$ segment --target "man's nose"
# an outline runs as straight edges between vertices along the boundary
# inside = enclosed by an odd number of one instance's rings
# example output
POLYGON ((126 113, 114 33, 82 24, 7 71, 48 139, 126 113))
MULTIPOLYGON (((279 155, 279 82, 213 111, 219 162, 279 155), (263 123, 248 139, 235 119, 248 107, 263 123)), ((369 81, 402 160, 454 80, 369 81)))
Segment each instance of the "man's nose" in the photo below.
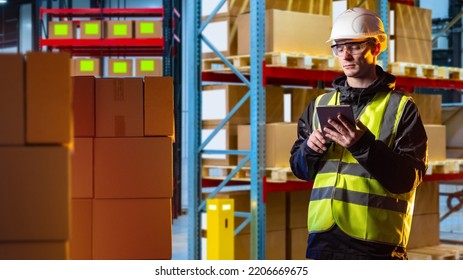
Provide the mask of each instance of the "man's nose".
POLYGON ((343 53, 342 58, 347 60, 351 58, 352 58, 351 51, 347 48, 346 48, 343 53))

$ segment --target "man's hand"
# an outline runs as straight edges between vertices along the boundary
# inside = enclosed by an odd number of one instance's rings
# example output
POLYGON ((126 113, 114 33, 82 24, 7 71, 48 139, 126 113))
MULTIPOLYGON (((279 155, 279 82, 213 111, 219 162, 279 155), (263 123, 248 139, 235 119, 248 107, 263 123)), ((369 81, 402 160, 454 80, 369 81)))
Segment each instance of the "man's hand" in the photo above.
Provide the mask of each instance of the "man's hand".
POLYGON ((368 129, 358 118, 356 121, 356 126, 354 126, 347 121, 342 115, 338 115, 337 120, 329 119, 328 123, 333 126, 334 129, 324 127, 325 137, 335 142, 345 148, 348 148, 355 144, 364 134, 368 129))
POLYGON ((310 136, 307 142, 308 147, 312 149, 314 151, 321 154, 325 152, 327 149, 326 145, 325 147, 326 141, 322 133, 321 129, 318 129, 314 131, 313 132, 310 136))

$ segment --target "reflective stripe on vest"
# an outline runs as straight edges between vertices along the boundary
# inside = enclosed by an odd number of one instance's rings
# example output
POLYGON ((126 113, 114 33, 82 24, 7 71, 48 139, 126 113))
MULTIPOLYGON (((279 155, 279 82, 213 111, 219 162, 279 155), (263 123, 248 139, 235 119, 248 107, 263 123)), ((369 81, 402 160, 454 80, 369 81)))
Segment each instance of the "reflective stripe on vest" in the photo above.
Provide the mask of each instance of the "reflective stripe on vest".
MULTIPOLYGON (((404 194, 393 194, 388 191, 354 158, 350 152, 339 145, 334 145, 334 149, 330 148, 321 160, 318 166, 318 171, 312 191, 308 215, 308 227, 310 232, 319 232, 329 230, 335 223, 347 234, 358 239, 402 246, 406 247, 410 230, 415 191, 404 194)), ((377 93, 370 103, 365 106, 359 117, 363 124, 367 126, 377 139, 392 147, 396 135, 397 127, 406 103, 410 98, 394 93, 377 93)), ((331 92, 318 97, 315 102, 316 105, 330 105, 339 104, 337 92, 331 92)), ((319 129, 318 119, 314 111, 313 120, 313 129, 319 129)))

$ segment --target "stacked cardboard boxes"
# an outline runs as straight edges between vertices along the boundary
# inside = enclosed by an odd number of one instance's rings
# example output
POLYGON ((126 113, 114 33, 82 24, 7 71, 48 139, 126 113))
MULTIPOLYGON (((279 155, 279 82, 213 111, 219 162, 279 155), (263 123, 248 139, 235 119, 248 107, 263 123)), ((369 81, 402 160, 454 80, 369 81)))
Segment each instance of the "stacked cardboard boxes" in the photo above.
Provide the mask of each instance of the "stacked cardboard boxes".
POLYGON ((70 72, 70 59, 67 53, 27 53, 25 65, 23 55, 0 55, 0 82, 3 87, 0 97, 0 223, 0 259, 68 259, 69 222, 70 162, 69 148, 72 148, 72 122, 70 72), (47 72, 42 68, 47 65, 47 72))
POLYGON ((168 77, 121 78, 74 77, 76 133, 76 150, 72 159, 74 187, 72 192, 73 212, 70 254, 72 259, 171 259, 171 204, 173 181, 172 144, 174 132, 173 93, 173 81, 168 77))

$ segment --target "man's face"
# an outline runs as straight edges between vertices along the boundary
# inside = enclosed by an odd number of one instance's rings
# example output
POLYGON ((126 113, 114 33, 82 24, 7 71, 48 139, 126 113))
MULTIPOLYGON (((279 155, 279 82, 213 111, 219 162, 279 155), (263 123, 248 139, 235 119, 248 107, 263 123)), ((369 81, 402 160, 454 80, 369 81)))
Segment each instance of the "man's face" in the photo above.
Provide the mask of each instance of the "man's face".
POLYGON ((347 77, 357 78, 361 78, 368 77, 369 73, 374 66, 375 62, 373 52, 374 54, 374 47, 375 43, 371 41, 373 39, 345 39, 341 40, 336 40, 334 45, 332 46, 333 52, 338 58, 344 72, 347 77))

